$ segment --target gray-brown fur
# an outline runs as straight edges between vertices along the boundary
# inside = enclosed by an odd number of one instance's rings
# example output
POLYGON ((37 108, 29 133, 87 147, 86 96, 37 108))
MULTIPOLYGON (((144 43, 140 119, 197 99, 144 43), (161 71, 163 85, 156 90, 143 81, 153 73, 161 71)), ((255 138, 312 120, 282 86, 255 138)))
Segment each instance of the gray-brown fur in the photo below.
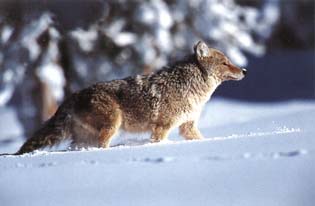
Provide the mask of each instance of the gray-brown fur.
POLYGON ((227 80, 239 80, 244 77, 246 70, 236 67, 228 60, 224 54, 217 50, 210 48, 203 42, 198 42, 194 49, 194 54, 183 61, 175 63, 174 65, 148 75, 140 75, 120 80, 114 80, 109 82, 99 83, 74 94, 61 105, 55 115, 21 147, 17 154, 29 152, 47 146, 51 146, 66 138, 71 138, 73 147, 84 147, 88 146, 109 147, 111 139, 115 134, 119 128, 131 132, 137 132, 152 131, 151 140, 157 142, 166 139, 171 129, 179 126, 181 135, 186 139, 200 139, 202 136, 197 127, 197 122, 203 106, 207 102, 219 84, 227 80))

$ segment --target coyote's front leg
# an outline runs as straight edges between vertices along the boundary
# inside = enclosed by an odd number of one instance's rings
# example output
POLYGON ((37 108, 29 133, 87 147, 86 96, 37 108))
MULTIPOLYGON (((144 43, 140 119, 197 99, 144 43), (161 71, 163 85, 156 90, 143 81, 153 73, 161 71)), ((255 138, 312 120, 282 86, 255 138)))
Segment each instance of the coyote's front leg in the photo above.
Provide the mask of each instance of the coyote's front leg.
POLYGON ((203 136, 197 127, 196 122, 194 121, 188 121, 190 122, 183 123, 180 127, 180 134, 187 140, 199 139, 203 139, 203 136))
POLYGON ((152 129, 151 142, 160 142, 167 139, 171 129, 171 126, 169 125, 154 125, 152 129))

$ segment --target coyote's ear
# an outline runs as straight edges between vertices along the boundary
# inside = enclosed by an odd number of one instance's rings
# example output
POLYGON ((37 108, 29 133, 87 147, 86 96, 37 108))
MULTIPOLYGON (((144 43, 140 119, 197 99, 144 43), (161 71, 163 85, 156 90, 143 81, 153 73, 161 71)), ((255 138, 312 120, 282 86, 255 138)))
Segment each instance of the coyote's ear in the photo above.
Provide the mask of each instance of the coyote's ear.
POLYGON ((197 58, 201 58, 210 57, 211 56, 211 52, 208 47, 203 41, 199 41, 194 47, 194 51, 197 57, 197 58))

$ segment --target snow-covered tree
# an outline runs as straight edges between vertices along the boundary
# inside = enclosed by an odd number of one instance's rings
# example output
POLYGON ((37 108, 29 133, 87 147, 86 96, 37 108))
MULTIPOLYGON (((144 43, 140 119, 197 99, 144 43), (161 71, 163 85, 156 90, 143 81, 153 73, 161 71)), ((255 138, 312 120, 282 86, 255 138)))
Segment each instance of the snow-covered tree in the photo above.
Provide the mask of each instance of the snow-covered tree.
MULTIPOLYGON (((95 21, 84 27, 79 26, 70 30, 62 28, 62 22, 58 22, 58 14, 51 12, 45 11, 32 15, 22 15, 23 22, 19 24, 13 24, 8 21, 8 17, 0 16, 0 105, 4 105, 14 96, 18 97, 17 111, 25 126, 36 117, 40 121, 48 118, 55 109, 57 104, 64 98, 66 92, 76 90, 96 82, 121 77, 140 72, 147 73, 158 69, 174 59, 181 57, 191 52, 191 48, 198 40, 202 39, 212 46, 220 49, 228 55, 234 63, 244 67, 248 63, 244 52, 260 55, 264 54, 265 50, 264 42, 270 35, 279 17, 279 0, 265 0, 257 7, 240 6, 233 0, 151 0, 145 1, 109 0, 101 3, 101 14, 95 21), (35 88, 39 91, 34 93, 35 88)), ((27 126, 27 130, 35 126, 27 126)))

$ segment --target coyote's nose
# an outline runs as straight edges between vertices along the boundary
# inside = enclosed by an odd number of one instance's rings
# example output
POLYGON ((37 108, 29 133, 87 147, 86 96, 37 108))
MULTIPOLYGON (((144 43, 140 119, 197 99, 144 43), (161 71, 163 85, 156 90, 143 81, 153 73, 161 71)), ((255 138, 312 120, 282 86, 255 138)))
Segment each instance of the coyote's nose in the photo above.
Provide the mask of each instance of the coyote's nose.
POLYGON ((247 72, 247 70, 243 68, 242 68, 242 72, 245 76, 247 72))

